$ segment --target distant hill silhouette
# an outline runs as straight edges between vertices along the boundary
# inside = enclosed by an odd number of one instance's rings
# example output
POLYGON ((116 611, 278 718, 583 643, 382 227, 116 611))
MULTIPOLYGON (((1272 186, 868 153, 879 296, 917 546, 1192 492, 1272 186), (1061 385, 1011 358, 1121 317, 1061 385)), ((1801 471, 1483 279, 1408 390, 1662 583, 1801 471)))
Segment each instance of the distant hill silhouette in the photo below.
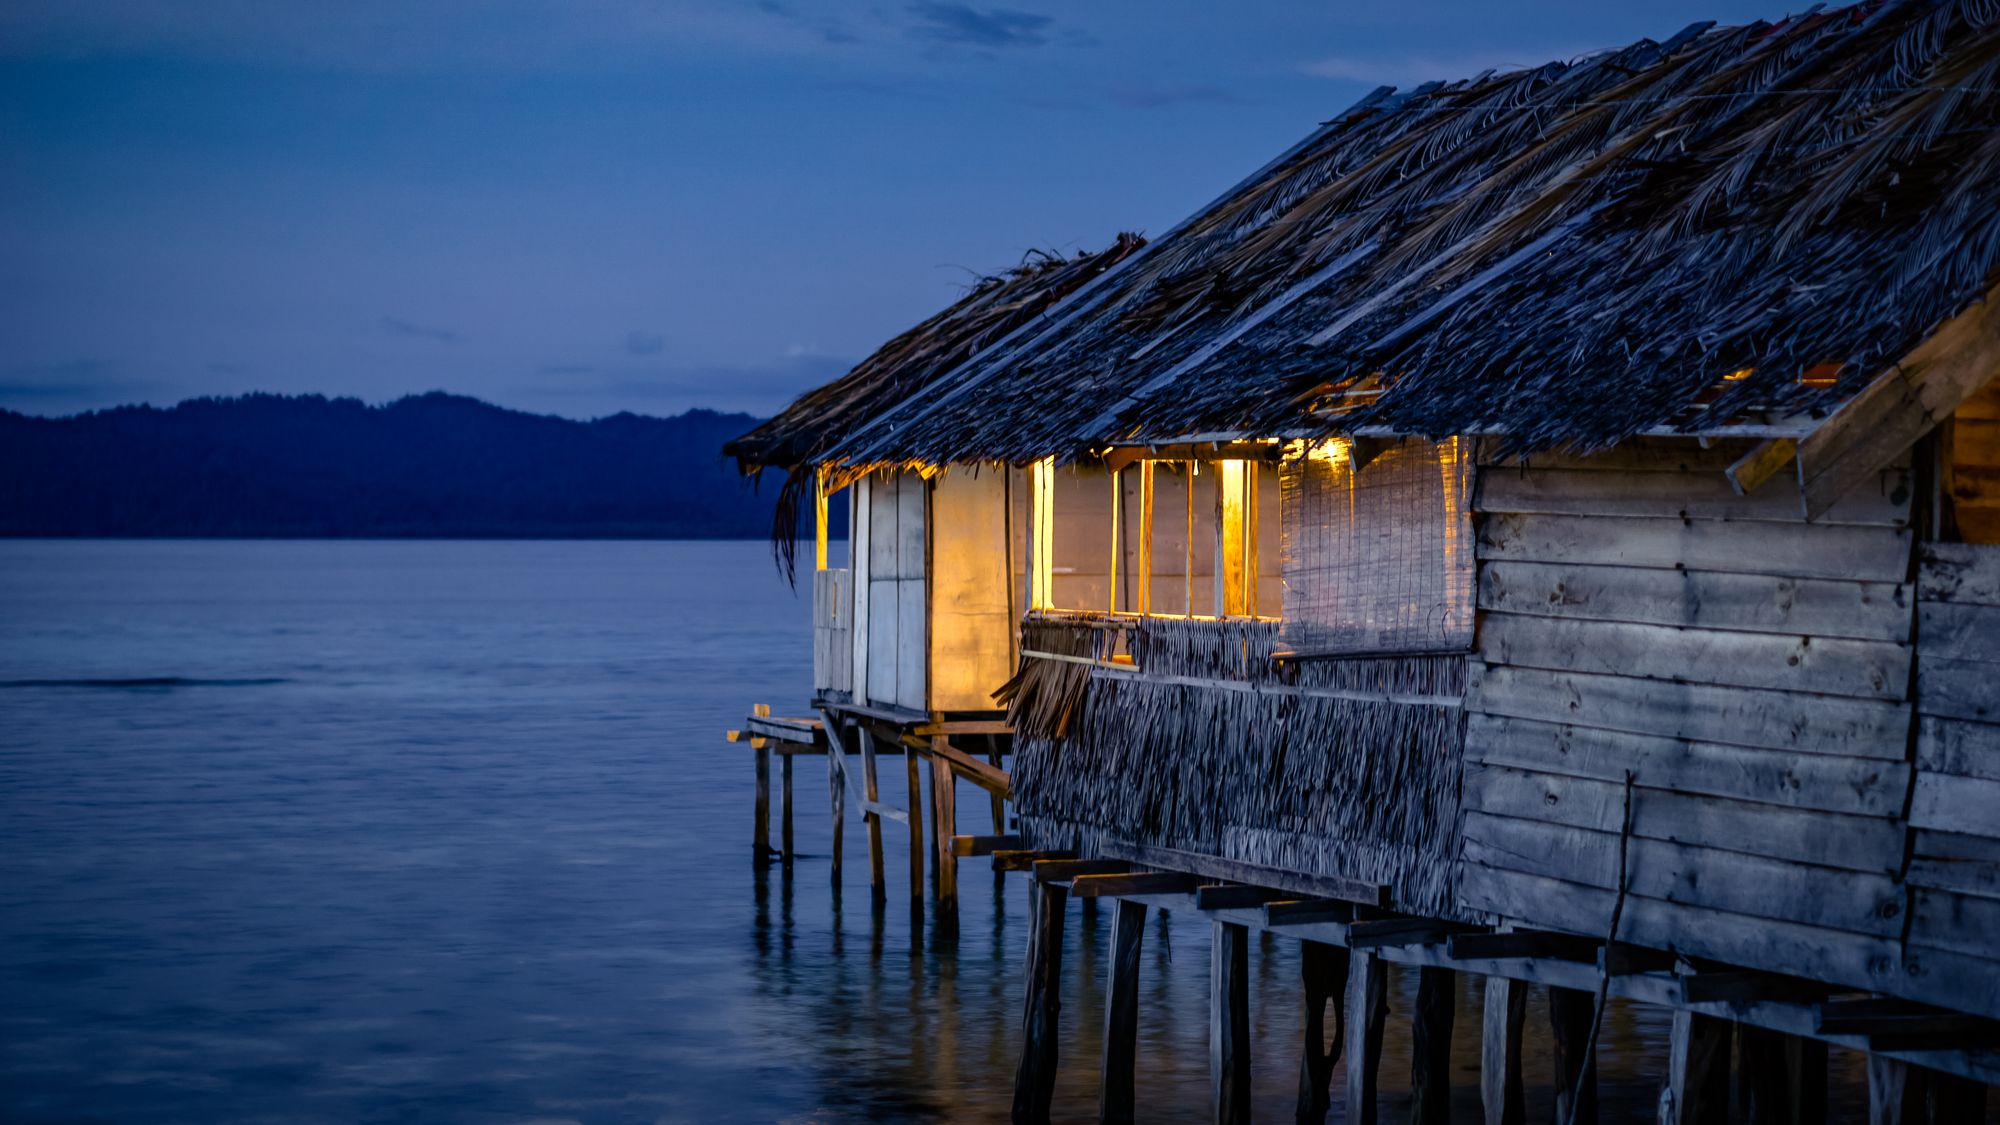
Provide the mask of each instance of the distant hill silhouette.
POLYGON ((187 401, 168 409, 133 405, 59 419, 0 411, 0 535, 150 537, 763 537, 770 532, 776 481, 754 493, 720 452, 722 443, 757 424, 754 416, 698 410, 664 418, 624 414, 584 423, 504 409, 467 397, 432 392, 376 407, 348 398, 264 395, 187 401))

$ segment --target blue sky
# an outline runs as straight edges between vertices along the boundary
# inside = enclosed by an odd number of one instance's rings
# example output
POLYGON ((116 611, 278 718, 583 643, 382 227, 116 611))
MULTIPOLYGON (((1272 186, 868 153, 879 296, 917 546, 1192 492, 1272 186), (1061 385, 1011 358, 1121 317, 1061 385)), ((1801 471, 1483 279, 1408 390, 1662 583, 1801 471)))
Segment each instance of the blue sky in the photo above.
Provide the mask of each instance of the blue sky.
POLYGON ((703 407, 769 412, 952 299, 974 274, 1008 266, 1029 250, 1096 248, 1124 228, 1158 234, 1371 88, 1535 63, 1674 32, 1696 18, 1741 22, 1783 11, 1729 0, 1396 3, 954 2, 813 3, 808 0, 355 0, 338 4, 248 0, 10 0, 0 21, 0 407, 49 414, 206 394, 313 391, 379 400, 439 388, 574 418, 703 407))

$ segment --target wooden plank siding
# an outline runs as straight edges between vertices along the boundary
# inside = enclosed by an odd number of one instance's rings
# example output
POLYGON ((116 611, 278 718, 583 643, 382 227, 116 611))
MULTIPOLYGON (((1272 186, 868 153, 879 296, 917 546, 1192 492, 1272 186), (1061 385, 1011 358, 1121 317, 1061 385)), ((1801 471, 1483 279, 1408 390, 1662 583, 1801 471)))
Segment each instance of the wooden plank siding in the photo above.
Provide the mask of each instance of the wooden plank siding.
POLYGON ((2000 589, 2000 571, 1965 565, 1912 580, 1915 554, 1907 457, 1806 522, 1797 483, 1786 472, 1739 496, 1722 473, 1744 450, 1659 441, 1602 456, 1529 457, 1527 466, 1483 467, 1477 494, 1480 617, 1469 686, 1459 891, 1466 907, 1523 925, 1602 936, 1622 883, 1626 897, 1618 936, 1623 941, 2000 1016, 2000 972, 1969 985, 1962 977, 1991 954, 2000 898, 1982 897, 2000 863, 1944 864, 1936 876, 1910 862, 1913 835, 1948 845, 2000 813, 2000 741, 1952 725, 1995 703, 1958 668, 2000 652, 1986 637, 1984 605, 1919 608, 1921 588, 2000 589), (1929 763, 1963 763, 1976 787, 1926 786, 1912 747, 1929 763), (1919 731, 1911 693, 1936 683, 1943 713, 1919 731), (1629 821, 1631 837, 1621 871, 1619 835, 1629 821))
POLYGON ((1976 967, 1990 977, 2000 977, 2000 545, 1927 544, 1918 568, 1917 672, 1919 720, 1910 811, 1915 850, 1906 877, 1913 893, 1908 942, 1930 960, 1976 967))

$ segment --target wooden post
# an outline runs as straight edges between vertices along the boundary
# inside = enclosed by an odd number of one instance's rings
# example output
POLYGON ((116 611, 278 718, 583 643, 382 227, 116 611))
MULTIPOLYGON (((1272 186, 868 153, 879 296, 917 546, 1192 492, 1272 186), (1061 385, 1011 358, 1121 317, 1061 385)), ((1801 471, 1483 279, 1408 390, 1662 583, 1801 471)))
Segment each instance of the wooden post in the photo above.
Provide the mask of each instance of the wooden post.
POLYGON ((829 793, 831 801, 831 874, 834 883, 837 887, 841 883, 844 837, 845 777, 842 758, 839 751, 830 747, 827 756, 829 793))
POLYGON ((756 746, 753 751, 755 758, 755 785, 753 841, 753 862, 760 867, 768 864, 771 856, 769 840, 770 784, 770 752, 767 746, 756 746))
POLYGON ((1739 1065, 1737 1119, 1744 1125, 1800 1125, 1827 1120, 1828 1045, 1822 1041, 1743 1024, 1737 1028, 1739 1065))
POLYGON ((1209 1014, 1211 1079, 1213 1118, 1220 1125, 1248 1125, 1251 1107, 1248 992, 1248 929, 1241 924, 1218 921, 1213 923, 1209 1014))
POLYGON ((1112 921, 1109 992, 1106 1003, 1101 1072, 1100 1121, 1108 1125, 1128 1125, 1135 1121, 1135 1074, 1139 968, 1147 908, 1142 903, 1119 898, 1112 921))
POLYGON ((1424 966, 1419 969, 1419 979, 1413 1022, 1412 1070, 1412 1105, 1410 1119, 1411 1125, 1450 1125, 1450 1094, 1451 1039, 1456 1007, 1456 971, 1447 968, 1424 966))
POLYGON ((1049 1119, 1059 1054, 1060 981, 1064 917, 1067 888, 1058 883, 1029 882, 1031 910, 1022 1054, 1017 1071, 1011 1119, 1018 1125, 1046 1125, 1049 1119))
POLYGON ((1140 464, 1140 525, 1138 534, 1134 608, 1137 613, 1144 615, 1151 614, 1153 517, 1154 513, 1154 462, 1144 459, 1140 464))
MULTIPOLYGON (((996 836, 1006 834, 1005 799, 998 792, 989 792, 993 832, 996 836)), ((988 760, 997 771, 1003 768, 1003 760, 997 735, 989 734, 985 736, 988 752, 988 760)))
POLYGON ((1345 993, 1349 969, 1349 955, 1345 948, 1309 940, 1301 942, 1301 967, 1306 1008, 1299 1090, 1295 1117, 1299 1125, 1323 1125, 1331 1108, 1330 1087, 1334 1066, 1341 1053, 1342 1033, 1341 1000, 1345 993), (1334 1031, 1330 1048, 1326 1044, 1325 1027, 1330 998, 1333 1002, 1334 1031))
POLYGON ((1522 1068, 1522 1041, 1526 1010, 1527 983, 1490 975, 1486 978, 1482 1022, 1481 1089, 1484 1125, 1526 1125, 1525 1101, 1522 1068))
MULTIPOLYGON (((886 901, 881 819, 877 813, 869 812, 863 816, 867 832, 868 857, 872 900, 878 902, 886 901)), ((879 802, 880 798, 875 747, 872 734, 864 726, 856 726, 861 748, 864 797, 871 805, 879 802)))
POLYGON ((1729 1060, 1732 1024, 1726 1019, 1676 1009, 1672 1018, 1668 1075, 1659 1098, 1659 1120, 1662 1125, 1727 1125, 1729 1118, 1729 1060))
POLYGON ((1597 1121, 1596 1061, 1588 1054, 1588 1043, 1594 1016, 1595 996, 1589 991, 1551 987, 1548 991, 1550 1016, 1554 1038, 1554 1049, 1557 1120, 1568 1125, 1594 1125, 1597 1121))
POLYGON ((781 753, 781 791, 780 795, 781 821, 781 861, 785 871, 789 873, 793 866, 794 854, 793 779, 793 767, 794 755, 781 753))
POLYGON ((923 789, 919 769, 917 754, 914 748, 905 745, 903 750, 908 784, 908 809, 910 836, 909 856, 910 876, 910 896, 913 902, 920 902, 924 895, 923 789))
POLYGON ((1950 1123, 1983 1121, 1985 1116, 1986 1085, 1912 1065, 1872 1053, 1868 1058, 1869 1100, 1869 1125, 1946 1125, 1950 1123))
POLYGON ((1357 950, 1351 952, 1345 1002, 1344 1024, 1349 1040, 1346 1046, 1345 1121, 1350 1125, 1377 1125, 1377 1074, 1388 1007, 1386 991, 1386 964, 1374 954, 1357 950))
MULTIPOLYGON (((936 854, 939 899, 941 904, 956 902, 956 860, 951 842, 956 834, 955 813, 955 778, 950 762, 940 755, 934 753, 931 757, 932 798, 934 807, 933 824, 933 838, 936 854)), ((937 735, 932 738, 933 747, 948 745, 948 736, 937 735)))

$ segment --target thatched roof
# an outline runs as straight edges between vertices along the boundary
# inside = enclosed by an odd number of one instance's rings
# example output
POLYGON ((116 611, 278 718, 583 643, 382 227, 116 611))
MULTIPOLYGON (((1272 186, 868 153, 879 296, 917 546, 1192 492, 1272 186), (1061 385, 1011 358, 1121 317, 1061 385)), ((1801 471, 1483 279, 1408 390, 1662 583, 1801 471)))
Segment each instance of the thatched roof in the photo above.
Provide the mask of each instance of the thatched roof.
POLYGON ((1520 446, 1603 445, 1641 431, 1794 420, 1826 413, 1992 286, 2000 251, 2000 4, 1994 0, 1860 4, 1742 28, 1702 26, 1565 63, 1369 96, 1027 332, 937 376, 889 410, 817 455, 854 466, 891 461, 1013 460, 1209 435, 1298 436, 1338 433, 1506 433, 1520 446))
POLYGON ((723 448, 746 472, 769 466, 796 468, 985 348, 1048 311, 1054 304, 1144 246, 1144 239, 1127 232, 1102 251, 1067 256, 1038 252, 1010 271, 980 279, 962 299, 888 342, 842 377, 801 396, 778 415, 723 448))

